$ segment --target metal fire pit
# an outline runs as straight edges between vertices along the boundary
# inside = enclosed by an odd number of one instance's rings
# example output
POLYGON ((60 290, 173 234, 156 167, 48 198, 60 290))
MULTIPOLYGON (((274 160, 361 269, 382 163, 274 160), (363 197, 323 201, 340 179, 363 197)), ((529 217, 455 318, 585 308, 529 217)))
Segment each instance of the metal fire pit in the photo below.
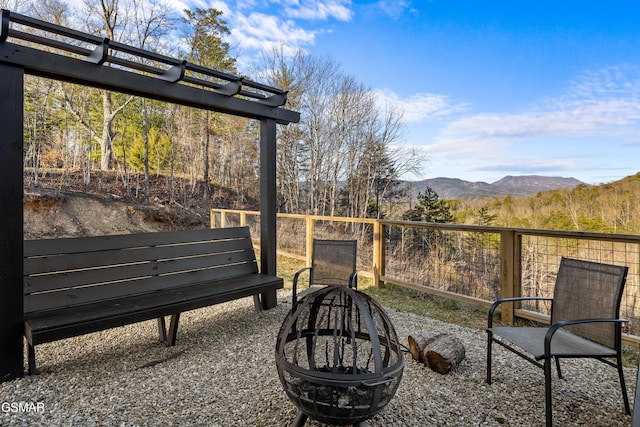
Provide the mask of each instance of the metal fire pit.
POLYGON ((303 426, 308 417, 323 423, 338 425, 357 424, 373 416, 383 409, 394 395, 400 382, 404 366, 404 359, 394 327, 381 306, 364 293, 342 286, 328 286, 308 295, 295 305, 284 320, 277 339, 275 359, 280 379, 289 398, 300 410, 293 425, 303 426))

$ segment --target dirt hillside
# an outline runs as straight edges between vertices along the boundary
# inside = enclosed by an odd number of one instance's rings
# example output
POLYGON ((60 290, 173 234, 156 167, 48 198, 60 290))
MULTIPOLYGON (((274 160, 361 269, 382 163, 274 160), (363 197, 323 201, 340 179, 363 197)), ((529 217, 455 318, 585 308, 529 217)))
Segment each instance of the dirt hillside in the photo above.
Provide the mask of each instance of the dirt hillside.
POLYGON ((37 183, 30 174, 25 174, 24 193, 24 238, 29 239, 104 235, 167 230, 200 228, 209 226, 208 208, 195 191, 191 197, 178 196, 181 203, 168 201, 162 183, 155 182, 152 188, 150 200, 145 202, 140 191, 130 191, 127 196, 125 189, 114 174, 93 172, 91 184, 85 185, 81 176, 66 174, 63 178, 59 175, 49 173, 38 177, 37 183))

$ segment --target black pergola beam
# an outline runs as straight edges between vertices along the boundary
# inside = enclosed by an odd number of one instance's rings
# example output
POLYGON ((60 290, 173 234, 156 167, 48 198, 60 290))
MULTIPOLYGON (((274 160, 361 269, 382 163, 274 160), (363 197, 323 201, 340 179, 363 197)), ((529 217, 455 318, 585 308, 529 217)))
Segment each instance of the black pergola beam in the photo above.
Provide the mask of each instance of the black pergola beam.
POLYGON ((168 57, 164 55, 65 27, 2 9, 1 13, 0 42, 4 42, 9 38, 23 41, 22 45, 39 48, 46 47, 55 49, 57 54, 62 56, 71 54, 74 58, 98 65, 105 63, 142 74, 153 75, 160 79, 174 83, 181 81, 187 82, 202 88, 222 89, 218 93, 228 96, 240 95, 245 98, 251 98, 269 107, 279 107, 285 104, 288 93, 284 90, 195 64, 190 63, 186 60, 168 57), (230 92, 228 83, 238 84, 237 91, 230 92))
POLYGON ((167 81, 149 76, 89 62, 85 60, 68 57, 16 44, 6 42, 0 44, 0 62, 23 67, 27 74, 99 88, 191 107, 210 110, 258 120, 265 118, 274 120, 278 123, 285 124, 299 121, 300 113, 246 99, 218 94, 214 91, 167 81))

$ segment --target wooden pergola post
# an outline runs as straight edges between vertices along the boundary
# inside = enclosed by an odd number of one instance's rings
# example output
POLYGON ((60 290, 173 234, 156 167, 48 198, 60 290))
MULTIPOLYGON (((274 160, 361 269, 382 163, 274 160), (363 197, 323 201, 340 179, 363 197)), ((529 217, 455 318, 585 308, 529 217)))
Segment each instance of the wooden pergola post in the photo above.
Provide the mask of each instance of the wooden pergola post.
MULTIPOLYGON (((260 222, 261 226, 260 245, 260 254, 261 272, 265 274, 276 275, 276 216, 277 212, 276 199, 276 121, 264 118, 260 123, 260 222)), ((276 291, 269 294, 262 294, 262 303, 264 307, 274 306, 276 302, 276 291)))
POLYGON ((24 98, 23 91, 24 70, 19 67, 0 64, 0 130, 0 158, 2 162, 0 169, 0 346, 0 382, 12 380, 23 376, 23 346, 24 319, 23 308, 23 263, 22 259, 23 249, 23 107, 24 98))

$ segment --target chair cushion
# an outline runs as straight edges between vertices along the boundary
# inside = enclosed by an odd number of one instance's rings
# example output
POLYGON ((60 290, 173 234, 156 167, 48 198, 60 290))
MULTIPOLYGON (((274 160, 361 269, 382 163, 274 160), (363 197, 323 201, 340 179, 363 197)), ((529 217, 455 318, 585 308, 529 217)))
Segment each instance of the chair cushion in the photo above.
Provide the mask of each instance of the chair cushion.
MULTIPOLYGON (((565 330, 560 329, 554 334, 551 344, 551 356, 564 357, 616 357, 616 351, 607 347, 573 334, 565 330)), ((548 328, 544 327, 495 327, 488 329, 496 336, 498 336, 511 343, 532 354, 536 360, 540 360, 544 358, 544 341, 548 328)))

